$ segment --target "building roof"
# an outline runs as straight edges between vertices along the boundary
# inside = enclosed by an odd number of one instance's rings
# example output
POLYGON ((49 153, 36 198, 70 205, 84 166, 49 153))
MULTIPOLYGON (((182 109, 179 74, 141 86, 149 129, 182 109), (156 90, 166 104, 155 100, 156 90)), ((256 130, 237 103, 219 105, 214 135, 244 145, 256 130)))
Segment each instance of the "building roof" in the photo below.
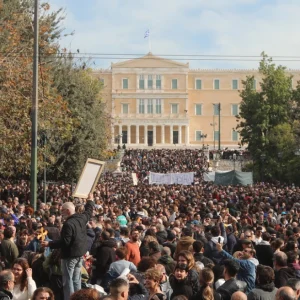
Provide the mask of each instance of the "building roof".
POLYGON ((125 62, 112 63, 112 68, 189 68, 189 63, 182 63, 167 59, 156 56, 149 52, 148 54, 142 57, 124 61, 125 62))

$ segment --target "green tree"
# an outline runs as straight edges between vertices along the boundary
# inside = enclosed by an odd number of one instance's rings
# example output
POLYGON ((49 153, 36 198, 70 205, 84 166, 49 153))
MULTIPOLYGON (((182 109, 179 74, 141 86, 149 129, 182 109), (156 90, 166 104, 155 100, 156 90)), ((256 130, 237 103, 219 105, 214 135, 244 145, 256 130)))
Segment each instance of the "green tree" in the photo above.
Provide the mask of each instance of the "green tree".
POLYGON ((57 142, 52 145, 52 149, 56 154, 58 159, 51 168, 51 173, 54 178, 69 179, 77 179, 87 158, 102 159, 108 142, 107 125, 108 118, 105 112, 105 107, 101 100, 101 95, 102 83, 91 75, 91 69, 86 69, 86 62, 74 64, 74 60, 71 54, 64 54, 55 60, 55 68, 53 68, 53 86, 68 104, 68 107, 73 120, 74 125, 71 139, 67 141, 57 142))
POLYGON ((259 72, 262 78, 259 90, 253 89, 254 76, 249 76, 243 83, 243 90, 239 93, 242 99, 240 107, 240 113, 238 117, 239 123, 237 127, 241 135, 242 143, 247 145, 255 164, 256 175, 259 179, 258 172, 264 172, 264 178, 273 179, 283 179, 284 172, 282 170, 282 165, 286 166, 294 151, 296 143, 296 135, 297 121, 299 102, 300 88, 293 92, 291 84, 292 77, 286 72, 286 68, 282 66, 277 66, 263 53, 259 68, 259 72), (262 155, 266 156, 262 162, 262 155))

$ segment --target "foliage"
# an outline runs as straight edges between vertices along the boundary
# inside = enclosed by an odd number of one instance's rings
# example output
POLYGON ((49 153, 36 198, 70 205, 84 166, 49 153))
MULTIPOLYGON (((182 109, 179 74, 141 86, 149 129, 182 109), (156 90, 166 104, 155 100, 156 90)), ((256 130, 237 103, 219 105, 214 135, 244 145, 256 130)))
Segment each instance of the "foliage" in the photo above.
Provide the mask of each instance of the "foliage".
POLYGON ((106 127, 107 117, 105 113, 104 104, 101 102, 100 93, 102 86, 101 82, 91 76, 91 70, 84 67, 85 63, 82 65, 78 64, 74 66, 72 55, 68 54, 64 54, 55 60, 55 67, 53 70, 53 85, 67 102, 73 120, 74 126, 72 134, 72 138, 68 141, 51 145, 52 150, 57 153, 58 159, 56 163, 51 167, 51 173, 55 178, 68 179, 77 179, 88 157, 96 159, 106 158, 106 150, 108 138, 106 132, 106 127))
POLYGON ((293 157, 299 134, 299 110, 300 90, 299 83, 295 91, 292 88, 291 83, 292 77, 286 72, 286 68, 282 66, 276 66, 263 52, 259 70, 260 76, 262 76, 262 81, 258 90, 253 89, 254 77, 250 75, 243 83, 244 89, 239 93, 242 99, 240 107, 239 123, 237 127, 240 133, 242 140, 242 144, 247 144, 250 153, 255 163, 256 177, 272 180, 279 179, 284 180, 288 180, 282 167, 286 167, 289 160, 293 157))
MULTIPOLYGON (((50 12, 50 7, 48 3, 42 3, 40 7, 39 32, 39 50, 40 54, 39 69, 39 103, 38 107, 39 115, 38 123, 39 133, 39 139, 46 134, 47 138, 46 144, 39 143, 38 156, 38 168, 39 172, 44 166, 44 155, 47 159, 47 165, 51 170, 55 180, 66 178, 69 174, 73 179, 78 173, 74 165, 82 167, 82 162, 89 154, 95 158, 101 158, 101 152, 106 146, 106 140, 105 129, 107 125, 103 112, 104 108, 99 98, 101 86, 95 79, 91 79, 90 71, 84 70, 80 65, 76 67, 71 56, 67 55, 65 50, 61 54, 58 41, 62 36, 61 20, 63 20, 62 11, 50 12)), ((0 12, 0 62, 1 66, 0 83, 0 177, 22 177, 29 175, 31 156, 31 121, 33 62, 33 0, 4 0, 0 12)))

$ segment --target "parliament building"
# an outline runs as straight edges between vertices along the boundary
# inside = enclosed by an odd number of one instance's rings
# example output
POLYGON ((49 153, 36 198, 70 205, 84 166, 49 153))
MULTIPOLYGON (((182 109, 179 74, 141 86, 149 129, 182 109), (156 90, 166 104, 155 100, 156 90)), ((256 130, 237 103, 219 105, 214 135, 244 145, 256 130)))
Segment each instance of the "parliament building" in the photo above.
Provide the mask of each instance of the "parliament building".
MULTIPOLYGON (((189 63, 183 63, 155 56, 150 53, 145 56, 139 58, 111 64, 111 68, 107 70, 94 70, 94 74, 103 84, 102 97, 111 116, 111 145, 115 147, 119 144, 125 144, 127 148, 177 148, 190 147, 199 148, 207 145, 211 149, 218 149, 219 139, 222 148, 235 149, 239 147, 240 137, 236 130, 237 122, 236 116, 239 112, 240 99, 239 92, 242 88, 242 81, 248 76, 254 76, 253 89, 259 89, 261 77, 258 70, 202 69, 189 69, 189 63)), ((288 71, 294 76, 293 85, 300 79, 299 72, 288 71)))

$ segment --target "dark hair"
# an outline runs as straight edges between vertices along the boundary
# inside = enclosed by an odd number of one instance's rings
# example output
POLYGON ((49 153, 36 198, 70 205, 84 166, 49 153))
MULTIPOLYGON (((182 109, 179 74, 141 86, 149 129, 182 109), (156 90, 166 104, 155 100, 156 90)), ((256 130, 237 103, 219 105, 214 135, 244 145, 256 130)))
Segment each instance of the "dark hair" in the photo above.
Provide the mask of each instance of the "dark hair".
POLYGON ((197 240, 193 242, 193 251, 197 253, 198 253, 202 250, 203 246, 203 243, 201 241, 197 240))
POLYGON ((23 271, 21 279, 20 290, 23 291, 24 291, 25 288, 28 288, 28 283, 26 271, 29 267, 29 265, 27 259, 23 258, 18 258, 14 261, 13 266, 16 264, 17 264, 21 266, 23 271))
POLYGON ((50 288, 44 287, 40 287, 35 290, 31 299, 34 300, 36 300, 36 298, 38 295, 38 294, 42 292, 49 293, 49 297, 48 300, 55 300, 54 294, 52 290, 50 288))
POLYGON ((120 234, 123 235, 128 236, 129 232, 128 228, 124 227, 121 227, 120 230, 120 234))
POLYGON ((158 242, 152 241, 148 243, 148 246, 150 250, 155 250, 153 251, 159 252, 160 250, 158 242))
POLYGON ((138 271, 142 272, 146 272, 149 269, 155 267, 156 263, 156 260, 154 258, 148 257, 143 257, 139 263, 138 263, 137 267, 138 271))
POLYGON ((89 289, 82 289, 77 291, 71 295, 70 300, 100 300, 100 295, 98 291, 97 290, 92 288, 87 288, 89 289))
POLYGON ((101 234, 101 238, 106 241, 110 239, 110 233, 107 231, 102 231, 101 234))
POLYGON ((220 235, 220 227, 218 226, 213 226, 211 230, 211 233, 213 237, 216 237, 220 235))
POLYGON ((271 240, 271 236, 268 232, 264 232, 262 235, 262 239, 265 241, 270 241, 271 240))
POLYGON ((224 260, 223 264, 228 274, 232 277, 236 276, 236 275, 238 272, 240 268, 239 263, 238 264, 235 260, 231 259, 227 259, 225 260, 224 260))
POLYGON ((295 249, 295 244, 298 242, 294 240, 290 240, 286 243, 285 250, 286 253, 290 251, 294 251, 295 249))
POLYGON ((120 259, 125 259, 127 253, 127 249, 124 247, 119 247, 121 248, 117 248, 115 252, 116 256, 120 259))
POLYGON ((192 237, 193 233, 191 229, 187 228, 183 228, 182 231, 182 235, 184 236, 188 236, 192 237))
POLYGON ((271 267, 267 266, 262 266, 257 268, 257 276, 259 279, 259 284, 262 285, 268 284, 273 282, 275 278, 275 274, 273 269, 271 267))
POLYGON ((291 287, 294 291, 298 291, 296 290, 300 289, 300 279, 296 278, 291 278, 287 280, 286 285, 287 286, 291 287))
POLYGON ((183 270, 187 272, 189 271, 188 266, 187 264, 181 263, 177 263, 177 265, 175 267, 174 271, 177 269, 183 270))
POLYGON ((14 230, 11 226, 7 226, 4 230, 4 236, 6 239, 10 239, 13 235, 15 231, 14 230))
POLYGON ((299 256, 297 252, 295 251, 290 251, 286 253, 287 255, 287 263, 290 264, 294 263, 297 259, 299 256))
POLYGON ((188 298, 184 295, 178 295, 174 297, 173 296, 173 300, 188 300, 188 298))

